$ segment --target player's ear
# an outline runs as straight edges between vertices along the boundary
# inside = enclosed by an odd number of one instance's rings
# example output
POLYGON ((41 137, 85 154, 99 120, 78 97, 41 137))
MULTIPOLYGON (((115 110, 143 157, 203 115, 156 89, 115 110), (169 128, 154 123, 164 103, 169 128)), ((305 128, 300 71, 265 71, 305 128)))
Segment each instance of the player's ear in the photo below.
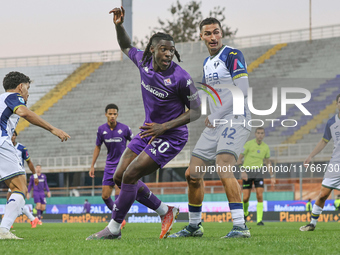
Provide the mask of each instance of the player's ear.
POLYGON ((155 48, 152 44, 150 47, 150 52, 153 54, 155 50, 155 48))

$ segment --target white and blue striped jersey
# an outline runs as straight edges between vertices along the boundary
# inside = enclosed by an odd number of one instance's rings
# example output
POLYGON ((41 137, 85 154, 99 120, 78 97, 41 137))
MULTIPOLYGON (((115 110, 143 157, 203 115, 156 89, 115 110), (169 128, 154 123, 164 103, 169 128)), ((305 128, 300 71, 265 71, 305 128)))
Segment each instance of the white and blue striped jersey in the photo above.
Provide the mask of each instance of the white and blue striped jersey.
MULTIPOLYGON (((203 76, 202 83, 209 85, 214 88, 220 97, 222 102, 222 105, 226 102, 233 100, 232 94, 229 89, 228 89, 218 85, 231 85, 235 86, 234 81, 236 79, 248 76, 246 64, 244 57, 241 51, 227 46, 223 46, 216 55, 207 57, 204 62, 203 67, 203 76)), ((225 113, 221 119, 229 120, 233 118, 233 123, 241 123, 245 121, 245 127, 250 130, 248 123, 251 117, 247 102, 247 99, 244 100, 244 116, 233 116, 233 108, 232 104, 229 109, 225 109, 225 113)), ((207 96, 211 113, 218 111, 221 105, 214 94, 215 101, 211 96, 207 96)), ((213 96, 213 94, 211 90, 207 88, 213 96)))
POLYGON ((6 141, 12 145, 11 138, 15 129, 20 118, 21 117, 14 113, 18 107, 23 106, 21 105, 26 106, 25 100, 24 99, 19 93, 7 92, 0 95, 0 125, 1 131, 0 129, 1 134, 0 139, 0 146, 2 145, 4 141, 6 141))
POLYGON ((334 147, 332 156, 331 161, 334 162, 339 162, 340 164, 340 120, 338 114, 337 114, 328 120, 326 125, 325 130, 323 137, 323 140, 327 142, 329 142, 333 137, 334 141, 334 147))

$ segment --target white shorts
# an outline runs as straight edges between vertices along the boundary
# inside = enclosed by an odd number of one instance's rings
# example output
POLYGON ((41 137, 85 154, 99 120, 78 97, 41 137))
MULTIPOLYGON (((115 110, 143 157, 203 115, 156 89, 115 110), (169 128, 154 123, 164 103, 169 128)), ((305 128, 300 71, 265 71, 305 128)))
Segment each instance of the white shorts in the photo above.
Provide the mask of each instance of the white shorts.
POLYGON ((321 185, 327 188, 340 190, 340 163, 335 161, 331 159, 327 167, 327 170, 325 174, 324 178, 321 185))
POLYGON ((237 162, 238 157, 243 150, 243 147, 247 140, 250 134, 250 131, 241 125, 233 125, 231 128, 229 123, 225 125, 220 125, 215 128, 205 128, 198 141, 191 155, 208 162, 215 161, 218 154, 227 153, 234 155, 237 162))
POLYGON ((0 182, 14 177, 19 175, 23 175, 25 174, 25 170, 23 168, 21 161, 18 156, 16 152, 16 150, 14 146, 6 141, 4 141, 2 145, 0 147, 0 182))

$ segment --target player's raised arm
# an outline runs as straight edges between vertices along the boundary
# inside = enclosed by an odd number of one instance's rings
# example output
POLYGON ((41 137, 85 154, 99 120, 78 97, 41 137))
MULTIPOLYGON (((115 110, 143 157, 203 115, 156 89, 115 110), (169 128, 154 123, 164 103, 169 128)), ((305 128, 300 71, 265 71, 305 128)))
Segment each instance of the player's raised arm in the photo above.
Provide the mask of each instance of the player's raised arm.
POLYGON ((49 131, 56 136, 58 136, 60 138, 62 142, 67 140, 67 139, 71 137, 65 132, 61 130, 56 128, 43 119, 38 115, 26 107, 21 106, 16 109, 15 114, 19 115, 19 116, 24 118, 29 122, 34 125, 36 125, 45 129, 49 131))
POLYGON ((125 15, 125 11, 123 7, 119 8, 115 8, 109 12, 110 14, 113 13, 113 21, 115 25, 116 29, 117 37, 119 45, 122 51, 127 55, 128 55, 129 51, 132 47, 131 42, 131 40, 124 27, 123 26, 124 19, 125 15))

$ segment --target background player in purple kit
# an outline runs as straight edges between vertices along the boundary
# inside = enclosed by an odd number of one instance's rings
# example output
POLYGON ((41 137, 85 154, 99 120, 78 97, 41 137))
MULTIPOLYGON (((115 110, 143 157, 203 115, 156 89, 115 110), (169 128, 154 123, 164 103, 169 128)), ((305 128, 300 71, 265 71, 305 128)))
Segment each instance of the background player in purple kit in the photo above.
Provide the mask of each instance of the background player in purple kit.
MULTIPOLYGON (((111 197, 111 194, 115 185, 113 178, 114 174, 120 158, 122 154, 126 148, 127 141, 131 141, 133 135, 130 128, 126 125, 117 121, 118 113, 118 106, 114 104, 108 104, 105 109, 105 116, 107 117, 107 121, 108 122, 98 127, 96 145, 93 154, 93 158, 90 171, 89 172, 90 177, 95 178, 94 171, 95 171, 94 166, 99 155, 101 149, 101 145, 104 143, 107 149, 107 157, 102 184, 102 198, 109 209, 112 211, 113 207, 113 201, 111 197)), ((118 196, 119 189, 116 189, 116 200, 118 196)))
POLYGON ((182 150, 188 139, 188 130, 186 124, 200 117, 200 102, 197 91, 189 74, 172 60, 175 55, 180 62, 180 57, 177 51, 172 37, 168 34, 158 33, 152 36, 144 52, 131 46, 131 41, 122 24, 124 20, 124 10, 122 6, 122 9, 116 8, 111 11, 114 15, 114 22, 117 34, 118 42, 122 51, 133 61, 140 71, 142 96, 145 110, 145 120, 144 125, 140 127, 143 131, 134 137, 120 159, 114 178, 115 182, 121 186, 120 196, 114 203, 111 221, 105 229, 88 237, 87 240, 96 239, 121 239, 120 226, 132 204, 136 200, 154 210, 161 216, 162 224, 161 239, 167 237, 178 213, 178 208, 167 206, 151 193, 147 186, 138 179, 152 173, 158 169, 162 168, 182 150), (185 112, 185 106, 190 109, 185 112))
POLYGON ((39 185, 34 185, 34 178, 33 174, 30 178, 30 181, 28 187, 27 199, 31 198, 30 197, 30 192, 33 185, 33 194, 34 202, 36 205, 37 212, 37 216, 39 219, 39 225, 42 225, 41 218, 44 210, 45 212, 46 206, 45 190, 46 188, 48 198, 49 197, 51 197, 51 194, 48 186, 47 181, 46 175, 41 173, 41 165, 37 165, 36 168, 36 172, 38 176, 39 181, 39 185))

